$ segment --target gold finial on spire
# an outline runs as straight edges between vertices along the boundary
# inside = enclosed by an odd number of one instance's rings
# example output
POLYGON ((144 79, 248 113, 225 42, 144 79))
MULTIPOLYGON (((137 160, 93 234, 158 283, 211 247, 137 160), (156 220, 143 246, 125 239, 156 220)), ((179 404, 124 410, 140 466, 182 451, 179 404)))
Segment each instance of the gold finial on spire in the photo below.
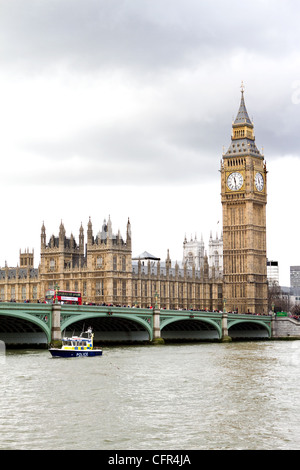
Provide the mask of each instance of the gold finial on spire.
POLYGON ((241 82, 241 91, 243 94, 245 87, 244 86, 243 79, 241 82))

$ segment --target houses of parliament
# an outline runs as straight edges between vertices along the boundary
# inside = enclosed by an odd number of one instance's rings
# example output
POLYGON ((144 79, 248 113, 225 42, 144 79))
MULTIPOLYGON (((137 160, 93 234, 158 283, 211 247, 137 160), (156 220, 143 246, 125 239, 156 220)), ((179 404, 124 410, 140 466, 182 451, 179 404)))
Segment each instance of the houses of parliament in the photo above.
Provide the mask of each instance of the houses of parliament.
POLYGON ((95 233, 90 218, 87 225, 86 239, 82 224, 79 229, 78 240, 72 235, 68 238, 62 221, 57 234, 47 238, 46 228, 43 222, 40 237, 40 260, 38 268, 34 268, 34 253, 28 250, 21 252, 18 266, 13 268, 6 266, 0 269, 0 301, 39 302, 44 300, 46 291, 59 286, 60 290, 81 291, 83 303, 121 305, 147 307, 157 305, 161 308, 171 309, 218 310, 259 313, 267 313, 266 230, 266 177, 267 173, 264 157, 256 148, 253 124, 247 113, 242 86, 240 106, 236 118, 232 125, 231 143, 226 153, 222 156, 220 172, 221 178, 221 198, 223 217, 222 235, 213 239, 211 234, 208 254, 201 239, 183 240, 183 259, 179 262, 172 262, 168 250, 164 261, 146 252, 134 258, 132 252, 131 224, 128 218, 125 237, 114 233, 110 217, 104 221, 100 230, 95 233))

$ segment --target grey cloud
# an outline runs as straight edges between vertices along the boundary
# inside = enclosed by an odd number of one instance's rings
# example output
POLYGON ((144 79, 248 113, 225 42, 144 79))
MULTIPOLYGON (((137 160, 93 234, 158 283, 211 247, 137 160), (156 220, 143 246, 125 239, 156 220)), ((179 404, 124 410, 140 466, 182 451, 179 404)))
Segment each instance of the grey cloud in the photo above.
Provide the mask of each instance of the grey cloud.
POLYGON ((34 71, 53 65, 65 63, 78 70, 112 67, 137 68, 150 71, 154 67, 181 67, 231 53, 233 49, 245 48, 250 52, 259 49, 261 53, 276 54, 296 46, 295 38, 291 32, 293 28, 287 33, 285 26, 286 22, 296 27, 296 11, 299 7, 287 0, 283 3, 275 0, 263 2, 257 1, 241 5, 238 0, 210 2, 166 0, 146 0, 139 2, 92 0, 46 0, 39 2, 32 0, 1 0, 0 39, 1 63, 5 61, 23 66, 34 71), (278 9, 283 14, 278 16, 278 9))
MULTIPOLYGON (((159 120, 156 114, 143 116, 139 121, 130 122, 116 121, 112 126, 96 126, 61 140, 28 143, 26 147, 28 154, 34 154, 39 157, 41 164, 39 171, 44 172, 43 162, 47 166, 50 160, 54 170, 47 170, 47 184, 83 185, 96 184, 107 185, 118 184, 140 185, 193 183, 202 180, 207 181, 217 179, 222 151, 229 147, 231 138, 231 118, 225 107, 222 111, 213 108, 209 111, 209 103, 205 103, 209 119, 198 117, 180 117, 180 113, 173 116, 167 115, 159 120), (69 170, 70 178, 66 179, 55 170, 56 165, 62 164, 69 170)), ((261 151, 264 146, 264 152, 267 160, 288 154, 300 155, 299 139, 295 138, 299 121, 300 106, 286 104, 286 111, 282 114, 281 102, 272 111, 268 108, 262 111, 255 120, 256 144, 261 151)), ((248 106, 249 113, 257 107, 255 102, 248 106)), ((237 92, 235 112, 237 112, 240 98, 237 92)), ((32 175, 32 184, 38 175, 32 175)))
POLYGON ((26 61, 30 61, 29 66, 42 67, 54 63, 65 62, 79 70, 89 68, 93 69, 105 66, 132 66, 136 64, 145 66, 150 65, 166 64, 174 60, 179 61, 189 40, 190 32, 168 23, 167 16, 164 22, 159 21, 148 12, 135 3, 135 7, 127 1, 96 1, 91 0, 68 2, 70 1, 46 1, 39 3, 30 1, 25 3, 20 1, 6 2, 1 21, 2 38, 5 42, 6 60, 17 61, 21 64, 26 65, 26 61))
MULTIPOLYGON (((203 140, 203 146, 197 149, 197 145, 188 147, 182 142, 161 139, 157 136, 139 134, 132 130, 125 133, 112 129, 104 135, 97 133, 80 136, 69 142, 46 144, 30 147, 30 151, 39 155, 40 164, 27 180, 27 185, 40 180, 37 173, 47 174, 47 178, 43 180, 43 184, 49 184, 82 185, 98 184, 103 185, 138 185, 149 186, 157 184, 179 184, 185 182, 196 182, 200 174, 206 179, 218 177, 217 168, 221 155, 213 155, 207 142, 203 140), (59 170, 61 164, 63 164, 64 171, 59 170), (68 173, 68 179, 64 176, 68 173)), ((181 139, 185 139, 182 134, 181 139)))
MULTIPOLYGON (((130 70, 126 77, 132 88, 139 86, 141 79, 144 86, 163 87, 162 82, 178 78, 170 73, 162 74, 160 69, 199 70, 200 84, 174 86, 165 102, 158 104, 155 110, 146 110, 131 121, 117 119, 114 124, 103 127, 97 125, 50 141, 26 141, 24 148, 28 153, 39 157, 41 164, 26 178, 27 184, 33 184, 46 169, 46 184, 144 184, 175 184, 199 181, 199 175, 207 180, 217 178, 223 144, 226 148, 230 145, 231 118, 238 111, 239 99, 238 89, 233 107, 228 111, 229 101, 222 96, 233 76, 238 82, 249 73, 258 78, 254 85, 258 87, 260 70, 239 70, 231 64, 233 53, 246 49, 247 53, 269 58, 291 53, 299 43, 297 20, 300 7, 289 1, 253 1, 242 6, 238 0, 210 2, 191 0, 184 2, 173 0, 147 0, 131 2, 123 0, 45 0, 38 2, 31 0, 2 0, 0 23, 0 59, 3 69, 10 66, 20 68, 20 79, 30 73, 55 74, 55 70, 65 64, 75 76, 103 72, 110 68, 130 70), (55 164, 61 164, 68 168, 70 177, 66 178, 55 170, 55 164), (219 82, 214 98, 203 88, 203 84, 210 90, 217 77, 219 82), (181 107, 185 107, 186 112, 181 114, 181 107), (190 96, 185 102, 184 94, 190 96), (286 21, 290 27, 286 31, 286 21)), ((261 102, 261 90, 250 104, 246 93, 246 102, 250 117, 255 111, 255 130, 263 139, 257 139, 258 147, 264 146, 267 154, 271 157, 284 153, 299 153, 298 130, 300 106, 293 105, 288 93, 282 98, 277 97, 268 107, 261 102)), ((270 78, 279 83, 281 70, 278 61, 278 75, 270 78)))

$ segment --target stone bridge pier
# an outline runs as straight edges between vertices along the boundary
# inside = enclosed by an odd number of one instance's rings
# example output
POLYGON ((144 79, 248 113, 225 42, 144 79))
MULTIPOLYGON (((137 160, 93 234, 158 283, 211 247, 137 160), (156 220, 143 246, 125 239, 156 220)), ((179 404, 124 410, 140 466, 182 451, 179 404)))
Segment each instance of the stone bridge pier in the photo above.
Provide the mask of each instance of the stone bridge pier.
POLYGON ((224 342, 231 341, 231 337, 229 336, 228 335, 228 316, 226 312, 223 312, 222 315, 222 336, 221 340, 224 342))
POLYGON ((55 344, 55 343, 60 342, 62 338, 61 329, 61 305, 59 304, 53 304, 52 307, 52 316, 51 337, 51 342, 55 344))
POLYGON ((155 344, 161 344, 165 342, 161 336, 160 319, 160 310, 156 305, 153 311, 153 337, 152 342, 155 344))

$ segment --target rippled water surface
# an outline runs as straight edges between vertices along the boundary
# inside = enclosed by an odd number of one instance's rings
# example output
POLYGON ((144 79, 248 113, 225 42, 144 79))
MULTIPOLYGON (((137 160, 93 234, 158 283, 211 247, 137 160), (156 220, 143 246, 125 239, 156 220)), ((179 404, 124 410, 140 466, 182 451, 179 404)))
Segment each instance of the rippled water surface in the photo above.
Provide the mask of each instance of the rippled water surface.
POLYGON ((87 358, 53 359, 46 350, 6 351, 0 362, 0 449, 158 449, 300 449, 300 409, 299 404, 300 374, 300 341, 290 342, 273 341, 223 344, 198 344, 153 346, 105 347, 103 357, 87 358))

